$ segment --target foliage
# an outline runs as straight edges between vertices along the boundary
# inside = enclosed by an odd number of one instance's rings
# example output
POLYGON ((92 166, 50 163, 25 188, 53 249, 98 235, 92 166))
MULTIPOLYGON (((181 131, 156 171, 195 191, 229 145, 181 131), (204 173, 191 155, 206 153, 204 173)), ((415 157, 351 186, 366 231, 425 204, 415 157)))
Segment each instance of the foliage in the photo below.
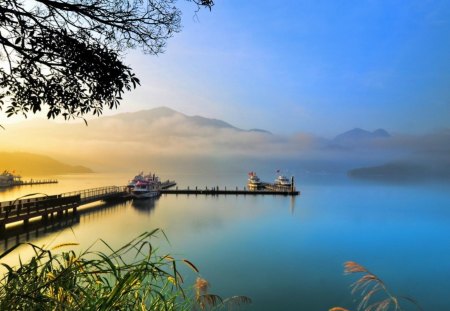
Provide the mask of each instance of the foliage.
MULTIPOLYGON (((355 262, 349 261, 344 264, 344 272, 347 274, 352 274, 359 273, 363 275, 351 285, 352 289, 352 294, 358 294, 360 298, 360 301, 356 310, 363 311, 388 311, 392 310, 396 311, 400 311, 404 310, 400 304, 400 300, 404 300, 413 304, 418 310, 422 310, 419 304, 412 298, 405 296, 396 296, 391 292, 380 278, 361 265, 355 262)), ((334 307, 328 311, 348 311, 350 310, 340 307, 334 307)))
MULTIPOLYGON (((140 82, 130 68, 122 62, 121 55, 126 49, 139 47, 146 53, 155 55, 162 52, 167 39, 180 30, 180 10, 174 6, 176 0, 2 0, 0 4, 0 109, 6 105, 6 116, 18 114, 36 113, 44 107, 48 108, 47 117, 54 118, 60 115, 66 119, 80 117, 90 113, 100 115, 105 107, 112 109, 118 106, 124 92, 136 87, 140 82)), ((214 3, 210 0, 187 0, 195 3, 199 9, 203 7, 211 8, 214 3)))
MULTIPOLYGON (((158 255, 150 240, 159 230, 141 235, 121 248, 114 250, 104 241, 101 242, 110 250, 110 254, 92 250, 92 247, 78 255, 72 250, 58 253, 56 249, 75 245, 71 243, 59 245, 50 250, 29 243, 34 251, 34 256, 26 263, 20 262, 17 268, 2 264, 7 271, 0 281, 0 310, 190 310, 196 306, 201 309, 226 306, 225 302, 232 306, 251 302, 246 297, 223 300, 218 296, 209 294, 203 289, 197 289, 195 296, 182 287, 183 278, 176 265, 183 263, 198 273, 198 268, 186 259, 179 261, 168 255, 162 256, 158 255), (214 302, 207 297, 218 297, 214 302)), ((12 249, 0 255, 0 259, 10 253, 12 249)))

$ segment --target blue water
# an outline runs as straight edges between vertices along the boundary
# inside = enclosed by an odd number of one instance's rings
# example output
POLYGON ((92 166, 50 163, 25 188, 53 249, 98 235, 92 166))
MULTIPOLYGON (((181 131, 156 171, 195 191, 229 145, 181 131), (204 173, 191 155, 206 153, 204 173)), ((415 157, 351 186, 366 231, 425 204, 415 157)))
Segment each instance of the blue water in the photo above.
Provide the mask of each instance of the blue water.
MULTIPOLYGON (((388 184, 353 181, 343 177, 322 176, 317 178, 297 178, 301 195, 295 198, 272 196, 162 196, 156 200, 123 203, 86 213, 72 227, 45 233, 29 234, 27 239, 37 244, 77 241, 85 248, 100 237, 117 247, 141 233, 161 227, 170 239, 170 246, 162 238, 156 241, 162 252, 170 252, 178 258, 187 258, 198 266, 202 276, 212 284, 211 291, 222 296, 245 295, 251 297, 254 302, 244 310, 327 310, 336 305, 356 310, 355 297, 351 295, 349 287, 356 277, 343 275, 343 262, 350 260, 360 263, 379 276, 395 294, 410 296, 417 300, 425 310, 447 310, 450 302, 450 186, 438 184, 388 184)), ((56 193, 103 185, 120 184, 124 176, 92 175, 61 177, 59 185, 46 185, 0 192, 0 201, 32 192, 56 193)), ((211 184, 217 177, 199 175, 179 176, 179 186, 211 184)), ((235 185, 242 176, 231 174, 221 177, 220 187, 235 185)), ((22 236, 8 238, 8 246, 27 237, 22 236)), ((27 250, 20 249, 22 257, 27 250)), ((196 276, 188 276, 188 281, 196 276)))

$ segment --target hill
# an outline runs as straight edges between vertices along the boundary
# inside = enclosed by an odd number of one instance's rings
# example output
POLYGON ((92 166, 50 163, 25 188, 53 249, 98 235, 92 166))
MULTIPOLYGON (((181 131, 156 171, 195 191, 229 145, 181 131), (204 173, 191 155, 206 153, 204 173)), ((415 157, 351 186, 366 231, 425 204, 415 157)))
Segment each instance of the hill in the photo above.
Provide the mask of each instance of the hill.
MULTIPOLYGON (((117 114, 112 116, 102 117, 89 121, 89 126, 104 128, 108 124, 114 123, 115 126, 119 126, 125 129, 132 129, 136 125, 140 126, 142 130, 146 130, 150 127, 164 130, 158 134, 163 135, 168 132, 172 132, 181 129, 184 131, 196 130, 201 129, 206 131, 213 130, 227 129, 231 130, 249 132, 255 130, 246 130, 238 128, 222 120, 200 116, 189 116, 177 111, 171 109, 167 107, 159 107, 151 109, 134 112, 117 114)), ((270 133, 261 129, 260 132, 270 133)))
POLYGON ((61 174, 84 173, 92 173, 93 171, 86 167, 69 165, 58 161, 52 158, 45 156, 36 154, 21 152, 0 152, 0 169, 12 171, 13 170, 22 175, 56 175, 61 174))
POLYGON ((337 135, 332 141, 332 143, 342 145, 351 145, 363 143, 369 143, 374 140, 379 139, 385 139, 391 137, 389 133, 383 129, 378 129, 372 132, 359 128, 355 128, 344 133, 337 135))
POLYGON ((349 171, 348 175, 353 178, 373 180, 392 181, 404 181, 435 180, 450 180, 450 170, 448 166, 441 163, 437 164, 436 162, 432 165, 424 161, 420 163, 417 163, 409 161, 394 161, 381 165, 354 169, 349 171))

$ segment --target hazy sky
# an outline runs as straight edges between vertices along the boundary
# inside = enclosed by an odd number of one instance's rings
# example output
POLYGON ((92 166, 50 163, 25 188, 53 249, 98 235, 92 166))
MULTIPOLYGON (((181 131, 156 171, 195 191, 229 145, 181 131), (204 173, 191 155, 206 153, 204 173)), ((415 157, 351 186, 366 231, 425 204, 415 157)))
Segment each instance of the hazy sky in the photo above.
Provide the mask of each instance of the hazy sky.
POLYGON ((331 136, 355 127, 371 130, 383 128, 391 132, 408 132, 419 133, 450 127, 450 0, 356 0, 352 1, 290 0, 280 1, 258 0, 217 0, 212 11, 203 10, 195 16, 195 8, 191 3, 180 0, 184 12, 182 32, 169 40, 165 54, 155 57, 131 50, 125 58, 140 78, 142 86, 126 96, 118 112, 132 111, 166 106, 187 114, 221 119, 243 129, 261 128, 277 133, 312 132, 320 135, 331 136))
POLYGON ((143 56, 136 52, 130 53, 127 59, 141 77, 142 87, 128 96, 120 111, 144 109, 164 105, 188 114, 195 114, 222 119, 242 128, 262 128, 275 132, 288 133, 303 131, 332 135, 354 127, 361 127, 371 130, 381 127, 394 132, 423 132, 450 126, 450 1, 412 0, 305 1, 301 0, 276 1, 254 0, 239 1, 231 0, 217 0, 212 12, 202 10, 195 21, 193 9, 189 4, 184 11, 183 30, 168 42, 166 53, 157 57, 143 56))

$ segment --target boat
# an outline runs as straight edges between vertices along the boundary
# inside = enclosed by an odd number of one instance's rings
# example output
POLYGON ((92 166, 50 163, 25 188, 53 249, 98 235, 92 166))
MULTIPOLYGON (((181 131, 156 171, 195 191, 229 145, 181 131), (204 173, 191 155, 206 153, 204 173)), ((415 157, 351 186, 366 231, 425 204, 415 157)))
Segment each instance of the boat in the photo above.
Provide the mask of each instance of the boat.
POLYGON ((147 181, 152 183, 155 184, 155 188, 158 189, 166 189, 172 187, 176 185, 175 181, 166 180, 168 181, 161 182, 159 177, 153 173, 154 174, 150 173, 144 176, 144 172, 141 172, 137 175, 134 178, 128 182, 127 187, 131 190, 135 187, 138 182, 143 182, 147 181))
POLYGON ((255 190, 259 189, 262 185, 262 183, 259 178, 256 174, 255 172, 251 172, 247 174, 249 176, 247 185, 249 190, 255 190))
POLYGON ((1 174, 0 175, 0 187, 7 187, 19 185, 23 184, 23 181, 21 180, 21 176, 11 173, 6 170, 1 174))
POLYGON ((278 175, 274 182, 274 185, 278 186, 289 187, 292 185, 291 180, 284 175, 278 173, 280 172, 278 170, 277 172, 279 175, 278 175))
POLYGON ((131 192, 133 197, 137 199, 146 198, 151 198, 156 197, 160 195, 160 193, 158 185, 150 180, 139 180, 132 189, 131 192))
POLYGON ((137 182, 141 181, 145 181, 146 177, 145 177, 143 172, 142 172, 137 175, 131 180, 128 182, 127 187, 132 189, 133 188, 136 186, 137 182))

